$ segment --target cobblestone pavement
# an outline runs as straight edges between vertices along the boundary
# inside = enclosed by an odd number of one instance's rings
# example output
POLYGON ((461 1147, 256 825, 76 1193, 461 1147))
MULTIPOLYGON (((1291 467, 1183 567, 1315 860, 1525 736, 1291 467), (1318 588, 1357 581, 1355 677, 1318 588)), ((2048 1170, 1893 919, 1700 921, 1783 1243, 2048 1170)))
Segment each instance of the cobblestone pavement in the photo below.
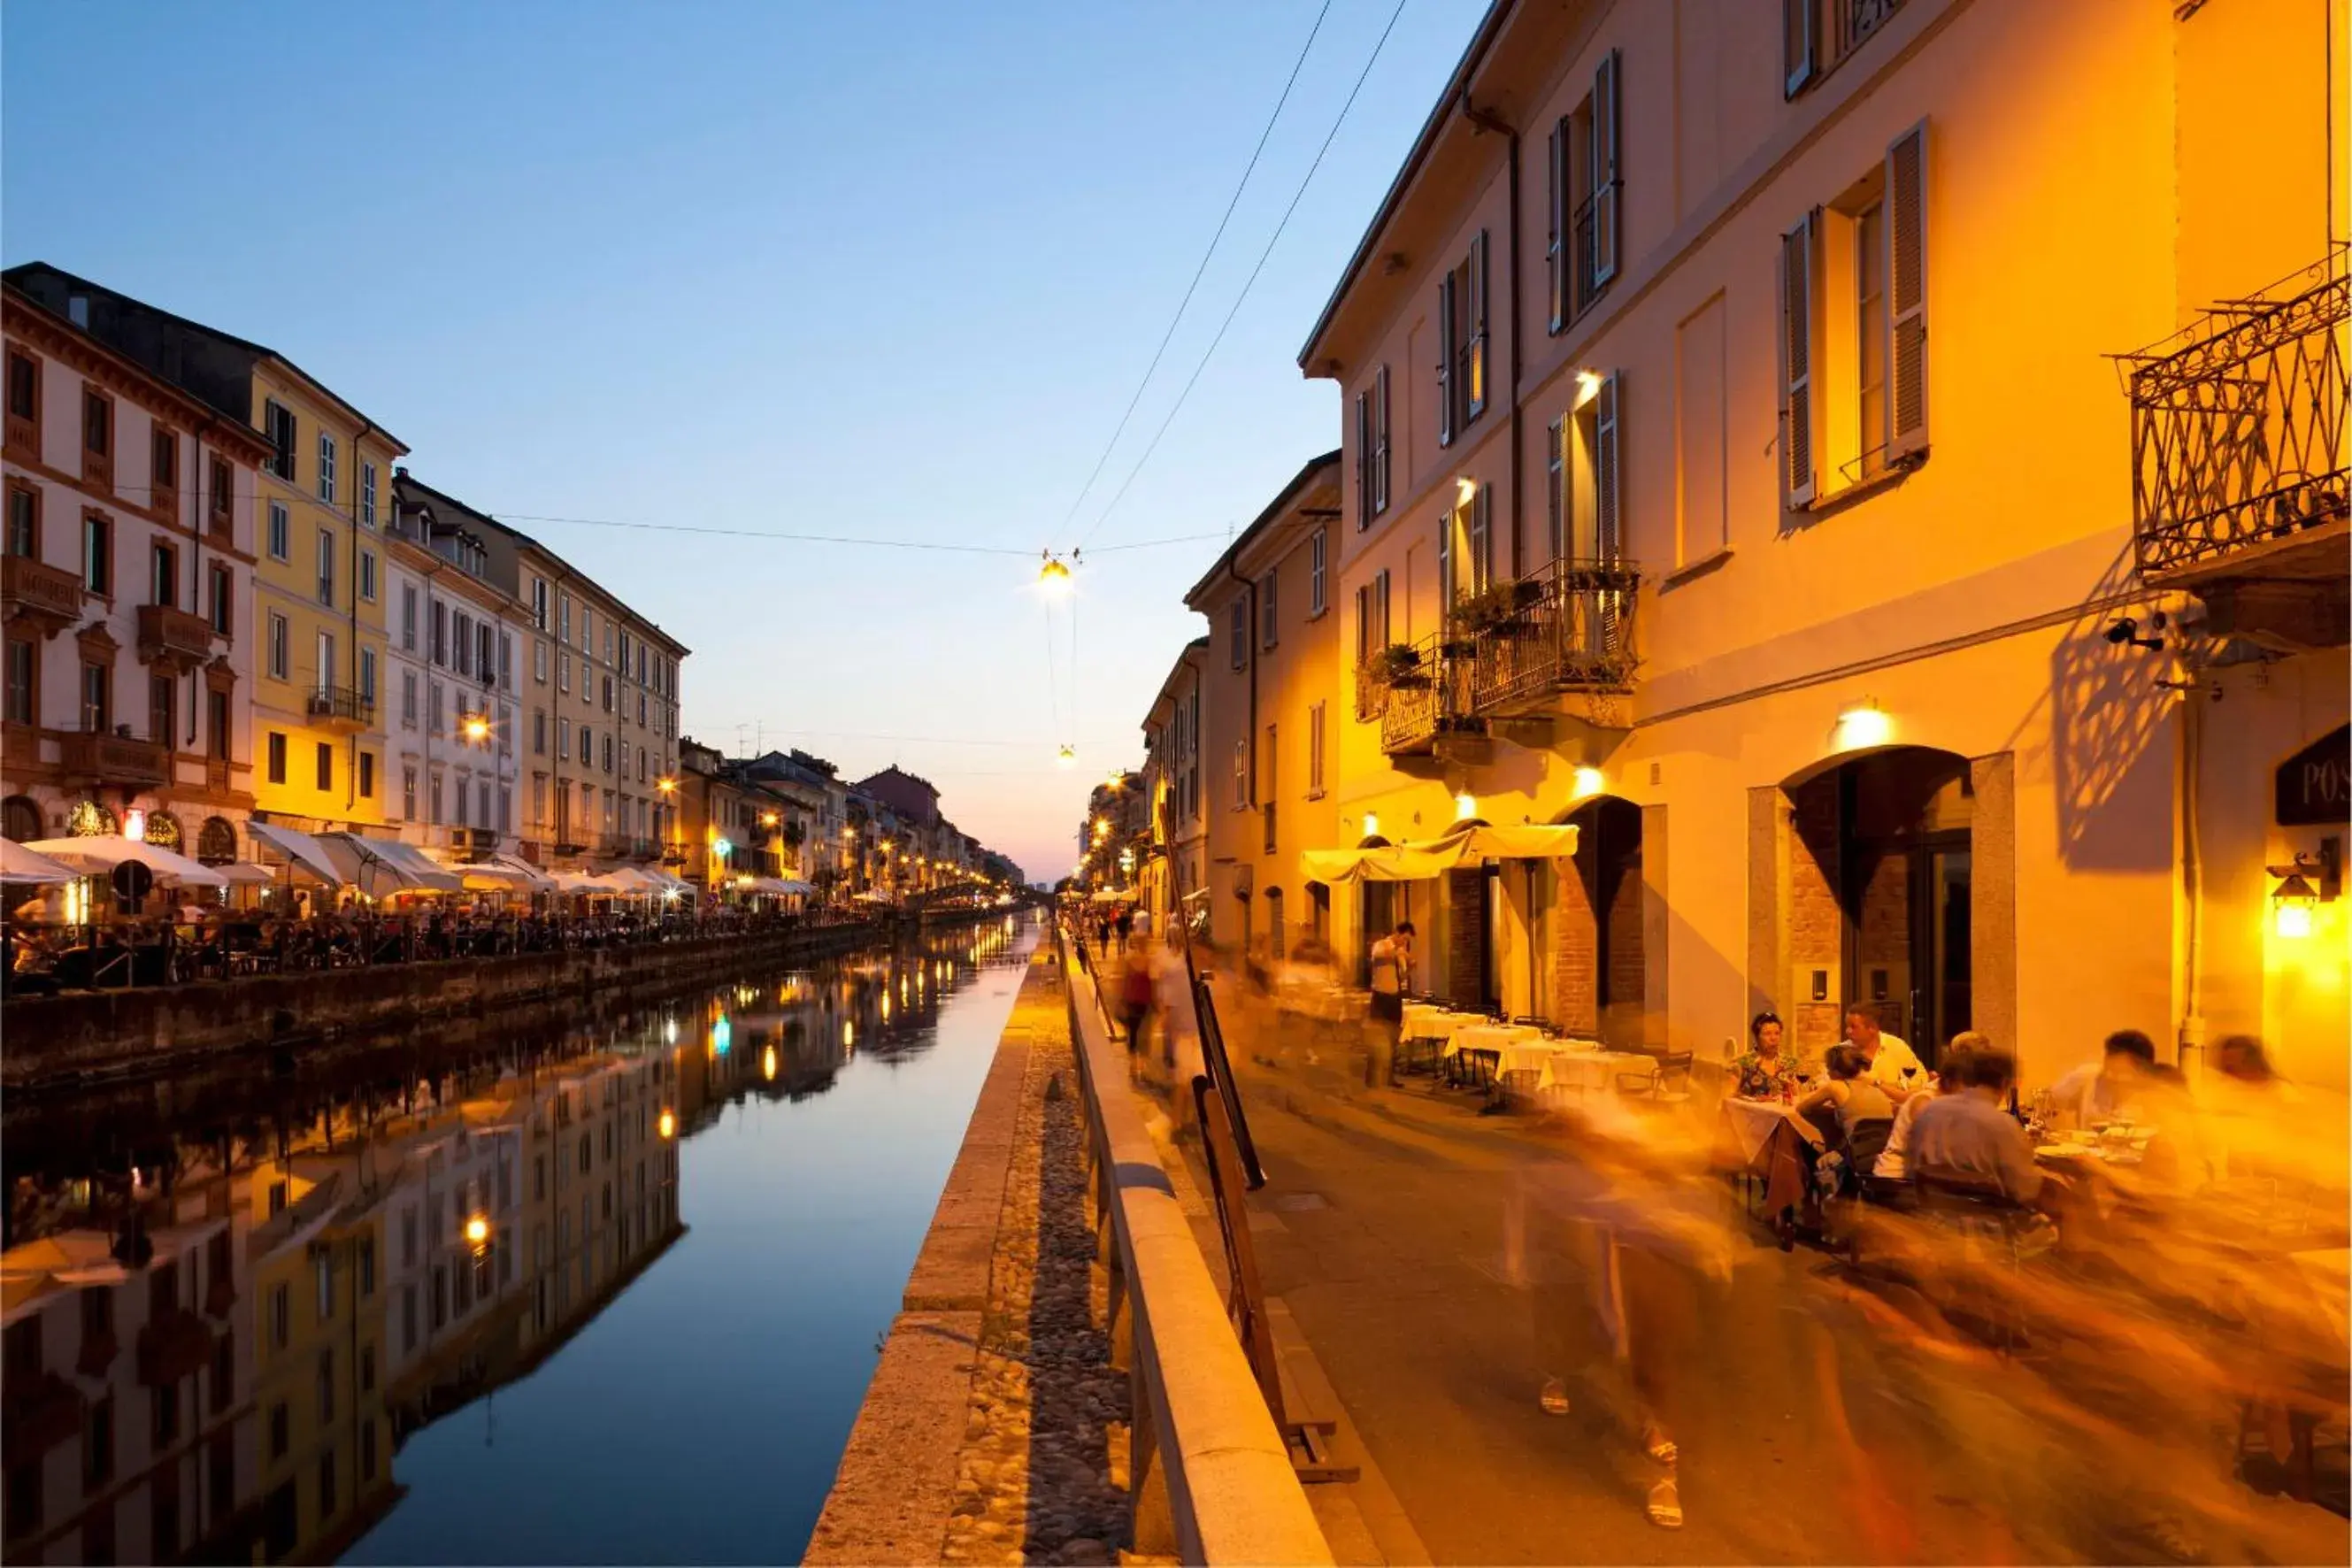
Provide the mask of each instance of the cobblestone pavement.
POLYGON ((1106 1317, 1107 1276, 1096 1260, 1077 1081, 1060 987, 1032 986, 1017 1005, 1013 1024, 1034 1030, 956 1483, 940 1557, 950 1563, 1094 1563, 1118 1561, 1129 1536, 1128 1379, 1111 1363, 1106 1317))

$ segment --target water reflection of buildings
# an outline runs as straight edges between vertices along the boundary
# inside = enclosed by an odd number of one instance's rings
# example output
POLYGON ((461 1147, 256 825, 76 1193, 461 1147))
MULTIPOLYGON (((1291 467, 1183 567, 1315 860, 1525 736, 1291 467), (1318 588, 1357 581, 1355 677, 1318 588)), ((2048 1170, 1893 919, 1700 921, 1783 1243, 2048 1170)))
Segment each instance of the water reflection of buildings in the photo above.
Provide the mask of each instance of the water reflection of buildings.
POLYGON ((105 1138, 51 1122, 23 1141, 12 1119, 0 1418, 5 1492, 0 1555, 10 1563, 331 1560, 400 1501, 393 1459, 407 1436, 540 1366, 680 1237, 677 1143, 735 1101, 820 1095, 858 1055, 889 1062, 929 1048, 931 1022, 969 966, 1001 960, 1012 939, 1009 924, 839 966, 790 974, 472 1057, 421 1084, 409 1047, 337 1099, 267 1106, 268 1080, 236 1084, 199 1115, 105 1138))

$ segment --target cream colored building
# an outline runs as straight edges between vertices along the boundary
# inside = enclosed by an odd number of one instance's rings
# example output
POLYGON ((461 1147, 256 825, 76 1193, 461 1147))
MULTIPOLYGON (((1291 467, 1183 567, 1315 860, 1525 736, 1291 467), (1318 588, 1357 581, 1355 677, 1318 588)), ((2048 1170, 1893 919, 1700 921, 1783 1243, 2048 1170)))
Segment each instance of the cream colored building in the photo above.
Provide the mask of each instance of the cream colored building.
POLYGON ((1331 566, 1340 533, 1340 454, 1333 451, 1309 460, 1189 592, 1185 603, 1210 621, 1209 647, 1201 656, 1200 808, 1206 858, 1198 886, 1207 889, 1211 940, 1218 945, 1281 958, 1300 937, 1328 934, 1329 889, 1302 882, 1295 871, 1300 851, 1331 847, 1338 826, 1331 743, 1344 726, 1339 615, 1331 566))
POLYGON ((1510 5, 1485 18, 1299 356, 1343 392, 1346 490, 1328 563, 1352 674, 1334 686, 1333 832, 1314 847, 1429 835, 1465 809, 1495 823, 1574 821, 1585 829, 1576 862, 1517 863, 1334 899, 1334 924, 1357 952, 1368 921, 1421 919, 1423 980, 1457 996, 1712 1058, 1774 1007, 1811 1051, 1835 1037, 1843 1001, 1876 999, 1927 1053, 1965 1026, 2017 1047, 2029 1080, 2048 1079, 2126 1026, 2187 1047, 2234 1030, 2262 1034, 2289 1075, 2343 1084, 2347 945, 2340 898, 2283 917, 2270 871, 2344 835, 2346 27, 2340 1, 1811 4, 1510 5), (2310 800, 2276 820, 2272 787, 2289 763, 2310 800))

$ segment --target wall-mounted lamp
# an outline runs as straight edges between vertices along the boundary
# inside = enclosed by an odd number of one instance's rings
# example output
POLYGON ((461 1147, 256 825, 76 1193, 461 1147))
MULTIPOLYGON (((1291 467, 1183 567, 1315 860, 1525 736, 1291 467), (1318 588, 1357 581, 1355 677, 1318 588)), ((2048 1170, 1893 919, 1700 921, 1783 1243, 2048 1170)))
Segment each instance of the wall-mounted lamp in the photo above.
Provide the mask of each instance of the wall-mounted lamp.
POLYGON ((1837 719, 1836 738, 1839 750, 1865 750, 1886 745, 1892 738, 1892 721, 1874 700, 1865 699, 1863 702, 1842 711, 1837 719))
POLYGON ((1580 408, 1597 397, 1604 381, 1599 372, 1590 369, 1580 369, 1576 374, 1577 395, 1574 406, 1580 408))
POLYGON ((1364 815, 1362 822, 1362 835, 1367 838, 1378 837, 1380 832, 1378 814, 1368 810, 1364 815))
POLYGON ((1477 802, 1474 795, 1465 790, 1455 797, 1455 821, 1460 822, 1469 822, 1477 816, 1477 802))
MULTIPOLYGON (((2161 651, 2166 646, 2162 636, 2142 636, 2140 630, 2141 623, 2134 617, 2126 616, 2118 619, 2103 634, 2106 641, 2116 647, 2129 647, 2153 651, 2161 651)), ((2165 612, 2156 611, 2150 615, 2147 624, 2152 632, 2160 634, 2168 624, 2165 612)))
POLYGON ((1599 767, 1585 765, 1575 767, 1571 776, 1571 799, 1581 800, 1604 793, 1606 787, 1606 777, 1599 767))
POLYGON ((2274 930, 2282 937, 2298 939, 2310 935, 2314 910, 2321 903, 2333 902, 2342 894, 2341 837, 2330 836, 2322 839, 2317 857, 2298 852, 2290 865, 2266 867, 2269 875, 2283 879, 2272 894, 2274 930))

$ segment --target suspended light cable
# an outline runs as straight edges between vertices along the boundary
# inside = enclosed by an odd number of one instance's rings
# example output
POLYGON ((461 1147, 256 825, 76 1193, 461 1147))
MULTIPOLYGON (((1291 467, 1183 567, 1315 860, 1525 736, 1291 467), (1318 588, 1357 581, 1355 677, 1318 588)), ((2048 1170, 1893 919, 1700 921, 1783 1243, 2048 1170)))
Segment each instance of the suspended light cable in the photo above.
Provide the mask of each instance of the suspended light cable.
POLYGON ((1091 540, 1116 510, 1149 460, 1201 377, 1244 302, 1338 134, 1402 14, 1408 0, 1400 0, 1320 147, 1235 300, 1165 417, 1116 493, 1080 542, 1081 545, 1091 540))

